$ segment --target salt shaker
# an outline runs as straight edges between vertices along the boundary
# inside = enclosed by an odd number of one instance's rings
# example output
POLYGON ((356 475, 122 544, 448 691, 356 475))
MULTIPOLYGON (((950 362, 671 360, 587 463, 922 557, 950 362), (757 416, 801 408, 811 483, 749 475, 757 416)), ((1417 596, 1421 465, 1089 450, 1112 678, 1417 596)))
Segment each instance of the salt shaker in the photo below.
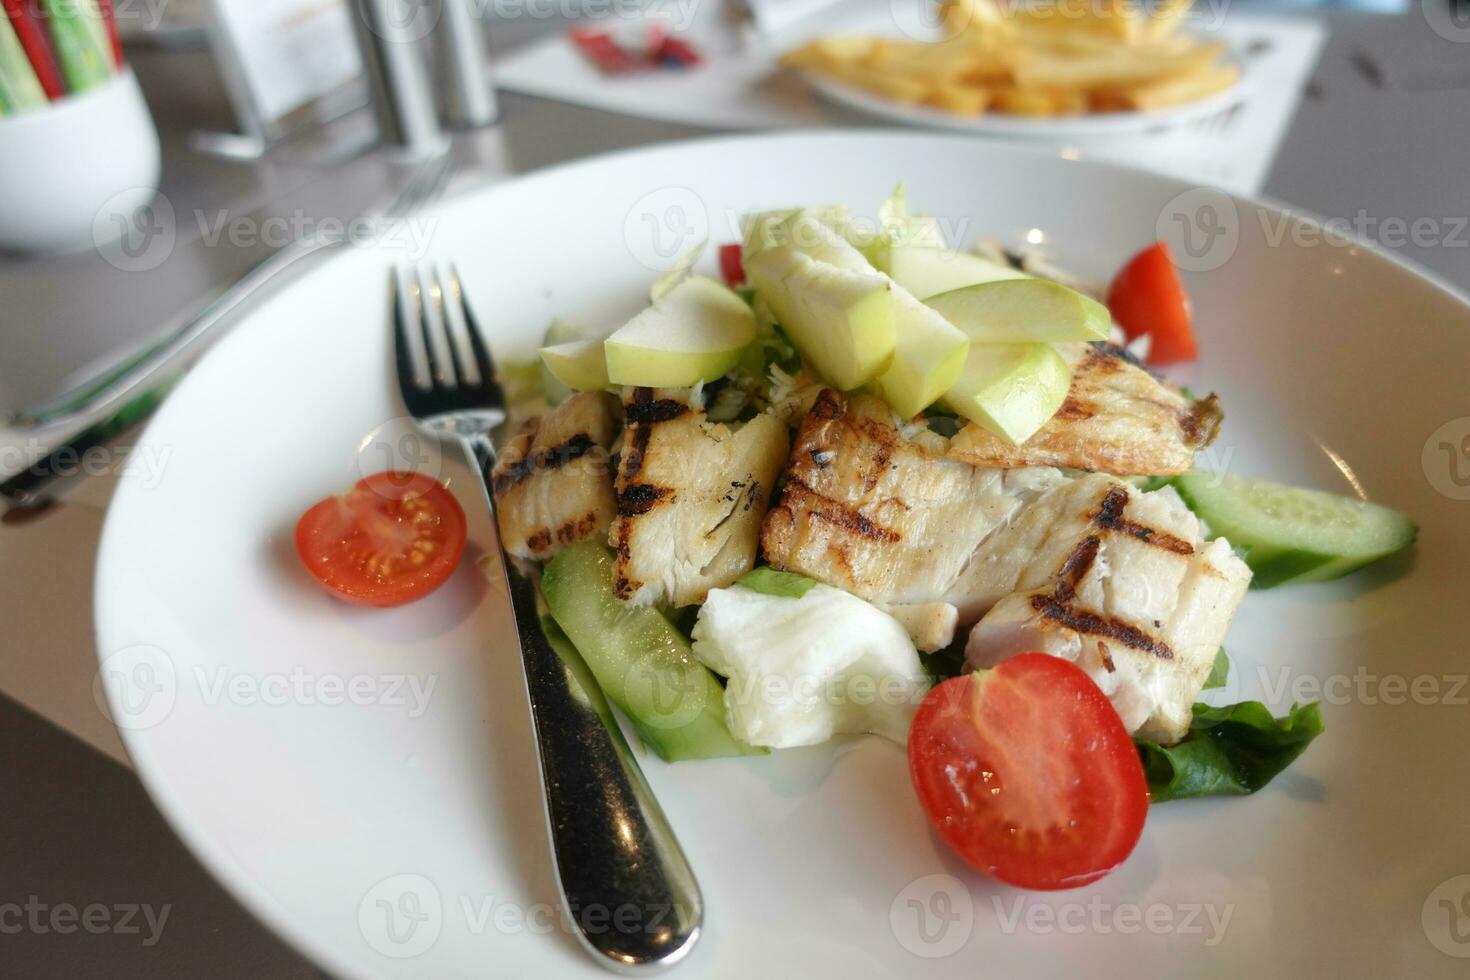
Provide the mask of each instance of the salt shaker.
POLYGON ((437 0, 437 21, 434 34, 440 77, 440 89, 444 119, 452 129, 471 129, 487 126, 497 121, 499 113, 484 39, 483 24, 472 8, 471 0, 437 0))
POLYGON ((420 47, 423 37, 436 29, 431 12, 411 0, 358 0, 352 20, 359 39, 365 73, 383 141, 411 159, 432 157, 444 151, 447 142, 438 120, 432 87, 420 47))

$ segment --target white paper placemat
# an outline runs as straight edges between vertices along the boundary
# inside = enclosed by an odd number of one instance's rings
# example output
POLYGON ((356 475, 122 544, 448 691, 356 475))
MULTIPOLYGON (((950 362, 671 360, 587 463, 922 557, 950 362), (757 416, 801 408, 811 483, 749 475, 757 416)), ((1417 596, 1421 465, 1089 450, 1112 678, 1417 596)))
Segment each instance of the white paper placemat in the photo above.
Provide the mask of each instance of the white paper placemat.
MULTIPOLYGON (((778 70, 776 56, 816 33, 900 33, 894 6, 890 3, 826 10, 814 22, 796 26, 767 42, 748 41, 722 15, 719 4, 694 4, 688 24, 673 23, 699 47, 707 62, 690 72, 660 71, 617 77, 602 76, 561 34, 538 40, 502 59, 497 70, 499 84, 505 89, 624 114, 715 129, 767 129, 872 124, 872 118, 827 102, 793 73, 778 70)), ((1325 38, 1325 28, 1315 21, 1233 14, 1216 30, 1246 61, 1251 98, 1231 114, 1205 124, 1152 136, 1090 141, 1071 148, 1075 155, 1123 163, 1253 196, 1261 189, 1325 38)))

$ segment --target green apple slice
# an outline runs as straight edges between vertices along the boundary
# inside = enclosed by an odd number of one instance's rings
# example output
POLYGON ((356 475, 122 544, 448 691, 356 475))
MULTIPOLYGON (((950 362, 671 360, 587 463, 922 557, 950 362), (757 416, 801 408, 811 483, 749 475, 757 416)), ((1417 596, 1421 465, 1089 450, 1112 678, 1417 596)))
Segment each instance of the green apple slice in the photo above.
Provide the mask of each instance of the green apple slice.
POLYGON ((813 260, 855 272, 871 273, 876 270, 861 251, 845 238, 819 213, 809 209, 797 211, 773 230, 772 235, 776 241, 790 246, 813 260))
POLYGON ((539 352, 544 366, 553 378, 572 391, 595 391, 607 388, 610 384, 603 340, 592 339, 573 341, 541 348, 539 352))
POLYGON ((696 246, 678 258, 667 272, 654 282, 650 291, 650 301, 656 303, 692 274, 692 269, 702 256, 707 244, 707 240, 701 240, 696 246))
POLYGON ((947 245, 943 231, 938 221, 930 215, 914 215, 909 211, 905 185, 901 180, 894 191, 878 209, 878 221, 889 244, 898 243, 911 246, 926 246, 945 250, 947 245))
POLYGON ((610 384, 646 387, 685 387, 718 379, 737 364, 744 349, 756 338, 757 326, 749 305, 730 289, 706 276, 690 276, 614 333, 605 342, 607 374, 610 384))
POLYGON ((1058 283, 1039 279, 1012 279, 971 286, 930 297, 925 302, 962 330, 976 343, 1001 343, 1096 341, 1109 339, 1112 318, 1107 308, 1095 300, 1058 283))
POLYGON ((897 343, 889 367, 871 383, 873 389, 901 418, 912 418, 937 400, 954 385, 963 369, 970 343, 967 337, 938 313, 921 303, 905 290, 896 287, 892 292, 897 343))
POLYGON ((791 243, 787 234, 790 222, 803 211, 821 223, 835 230, 845 229, 853 226, 853 220, 849 209, 842 204, 812 208, 781 209, 744 215, 740 221, 743 255, 748 258, 770 246, 791 243))
POLYGON ((1024 272, 967 252, 881 239, 865 251, 867 256, 876 268, 884 272, 919 298, 927 301, 930 297, 969 286, 1003 280, 1021 280, 1030 278, 1024 272))
POLYGON ((1014 445, 1021 445, 1053 417, 1065 399, 1070 386, 1071 373, 1064 359, 1047 343, 1009 345, 972 344, 959 378, 946 394, 945 401, 957 413, 977 423, 1014 445))
POLYGON ((886 368, 894 353, 896 338, 894 307, 890 280, 869 268, 844 268, 813 259, 790 244, 769 246, 744 259, 747 276, 795 346, 826 381, 844 390, 853 390, 871 381, 886 368))
MULTIPOLYGON (((548 328, 543 339, 543 348, 555 347, 576 341, 595 340, 600 344, 607 333, 606 329, 599 329, 559 318, 554 318, 548 328)), ((539 368, 544 396, 549 405, 555 406, 571 395, 572 389, 552 372, 543 357, 539 368)), ((606 386, 605 367, 603 385, 606 386)))

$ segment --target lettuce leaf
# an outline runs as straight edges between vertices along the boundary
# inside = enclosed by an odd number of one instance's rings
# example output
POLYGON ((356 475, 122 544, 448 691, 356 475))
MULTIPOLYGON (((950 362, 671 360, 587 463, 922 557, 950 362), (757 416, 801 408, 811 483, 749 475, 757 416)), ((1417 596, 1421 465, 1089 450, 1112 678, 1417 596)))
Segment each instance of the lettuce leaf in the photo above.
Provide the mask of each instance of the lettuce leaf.
POLYGON ((1202 690, 1211 690, 1223 688, 1228 681, 1230 669, 1230 663, 1224 648, 1222 646, 1217 652, 1211 672, 1204 685, 1202 690))
POLYGON ((1196 703, 1190 731, 1181 742, 1170 747, 1135 739, 1143 763, 1153 803, 1215 795, 1248 795, 1262 788, 1299 756, 1324 729, 1318 702, 1294 707, 1287 716, 1278 719, 1260 702, 1245 702, 1220 708, 1196 703))
POLYGON ((766 595, 788 598, 801 598, 819 583, 814 580, 798 574, 780 571, 769 567, 758 567, 747 573, 737 580, 735 584, 766 595))

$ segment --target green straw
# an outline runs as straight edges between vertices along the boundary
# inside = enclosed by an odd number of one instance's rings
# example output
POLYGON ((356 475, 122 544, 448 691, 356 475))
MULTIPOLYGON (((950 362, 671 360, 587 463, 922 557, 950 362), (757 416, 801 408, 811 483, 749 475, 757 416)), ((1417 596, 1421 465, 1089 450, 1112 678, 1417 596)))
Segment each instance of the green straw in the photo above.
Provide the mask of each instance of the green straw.
POLYGON ((102 12, 102 3, 98 0, 72 0, 80 9, 82 20, 89 30, 93 44, 105 54, 105 63, 110 74, 114 66, 111 42, 102 12))
POLYGON ((7 113, 17 113, 47 105, 49 101, 8 17, 0 15, 0 109, 7 113))
POLYGON ((75 94, 106 82, 112 75, 111 49, 98 41, 102 35, 100 21, 95 31, 92 25, 93 20, 100 20, 100 14, 93 0, 44 0, 52 39, 68 89, 75 94))

